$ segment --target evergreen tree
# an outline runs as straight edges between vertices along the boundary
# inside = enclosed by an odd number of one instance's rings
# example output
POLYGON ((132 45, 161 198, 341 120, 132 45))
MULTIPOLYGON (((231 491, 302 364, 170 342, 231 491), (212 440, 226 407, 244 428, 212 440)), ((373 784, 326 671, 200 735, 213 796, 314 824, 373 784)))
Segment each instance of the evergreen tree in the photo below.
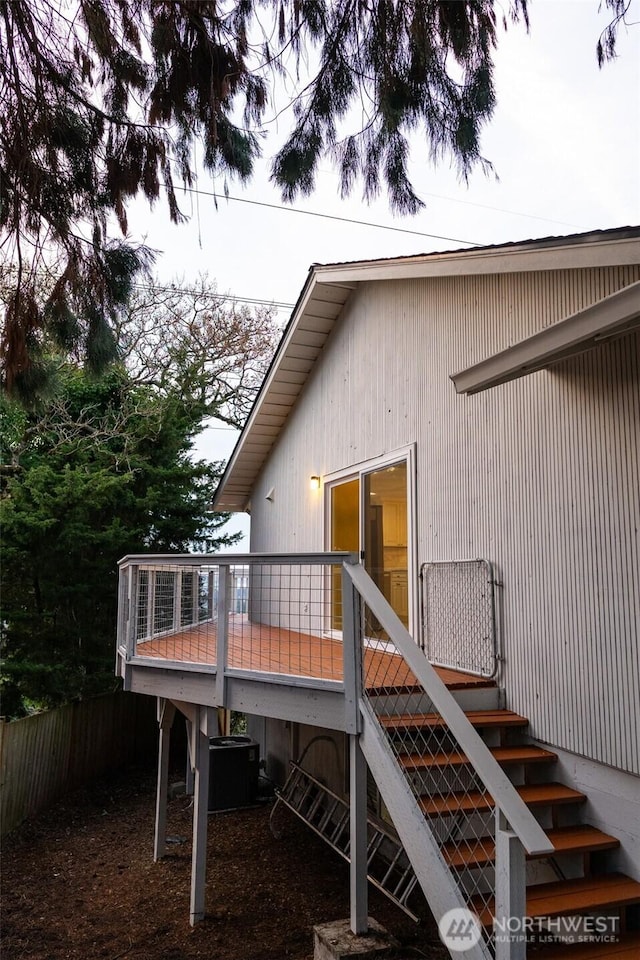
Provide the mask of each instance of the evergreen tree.
POLYGON ((193 461, 192 444, 210 415, 235 426, 243 420, 273 352, 276 334, 271 310, 232 307, 217 294, 214 283, 203 277, 188 289, 175 282, 164 288, 154 283, 136 294, 118 322, 124 362, 97 376, 51 352, 47 360, 54 373, 50 396, 28 408, 5 395, 0 400, 0 516, 3 544, 0 578, 0 642, 2 657, 2 712, 11 715, 113 687, 118 559, 128 553, 209 550, 234 540, 218 531, 226 517, 208 512, 222 465, 193 461))
POLYGON ((0 620, 3 652, 3 713, 16 714, 30 704, 41 707, 112 687, 117 595, 117 560, 126 553, 184 551, 230 540, 226 537, 216 540, 216 530, 227 517, 207 512, 221 466, 191 460, 192 441, 201 428, 201 409, 172 396, 161 397, 149 387, 133 386, 123 368, 113 368, 97 380, 69 365, 59 370, 59 389, 55 402, 39 412, 27 413, 5 397, 2 403, 2 446, 6 465, 0 507, 3 535, 0 620))
MULTIPOLYGON (((118 352, 113 327, 137 273, 149 264, 149 252, 107 237, 111 219, 127 234, 127 201, 141 193, 153 204, 163 190, 174 222, 182 220, 173 184, 175 174, 187 185, 192 183, 192 148, 200 140, 204 167, 215 175, 247 181, 259 152, 259 134, 276 78, 311 71, 293 97, 293 124, 290 135, 273 160, 273 178, 287 200, 312 191, 318 162, 327 155, 338 164, 344 194, 361 181, 366 200, 386 185, 393 209, 410 213, 422 206, 407 176, 408 134, 421 132, 427 156, 452 156, 462 175, 481 162, 480 132, 494 110, 493 59, 499 18, 527 22, 527 0, 315 0, 242 0, 225 4, 208 0, 24 0, 0 4, 0 225, 11 241, 14 272, 8 277, 2 355, 6 387, 14 393, 32 397, 47 379, 42 359, 43 337, 53 338, 61 349, 79 350, 90 368, 99 372, 118 352), (44 283, 46 296, 38 297, 37 285, 44 283)), ((615 17, 597 46, 600 62, 614 55, 616 31, 630 0, 603 0, 615 17)))

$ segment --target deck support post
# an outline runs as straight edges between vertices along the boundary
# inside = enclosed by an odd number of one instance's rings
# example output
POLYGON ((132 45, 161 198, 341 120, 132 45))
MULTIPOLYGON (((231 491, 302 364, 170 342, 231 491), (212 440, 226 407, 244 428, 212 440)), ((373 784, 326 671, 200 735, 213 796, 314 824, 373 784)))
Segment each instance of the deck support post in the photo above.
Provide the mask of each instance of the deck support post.
POLYGON ((187 741, 187 752, 185 778, 185 794, 188 796, 193 796, 194 790, 194 766, 193 759, 194 755, 192 743, 193 733, 193 724, 189 718, 185 716, 185 721, 187 741))
POLYGON ((356 589, 344 563, 341 572, 343 636, 343 667, 346 731, 351 734, 357 734, 361 731, 360 712, 360 700, 362 696, 363 676, 361 615, 360 595, 356 589))
POLYGON ((367 829, 367 766, 360 745, 358 735, 353 734, 349 736, 350 756, 350 928, 354 935, 366 934, 368 930, 367 829))
POLYGON ((190 906, 190 922, 192 926, 204 919, 205 911, 206 860, 209 788, 209 737, 214 734, 215 711, 201 705, 197 708, 195 721, 192 725, 192 736, 195 774, 194 791, 192 859, 190 906))
POLYGON ((513 831, 501 810, 496 807, 495 840, 495 954, 496 960, 526 960, 526 934, 523 921, 526 914, 526 862, 524 848, 519 838, 513 831))
POLYGON ((161 859, 166 854, 166 826, 168 791, 168 782, 170 739, 171 728, 175 714, 175 707, 169 700, 158 698, 157 703, 159 730, 158 765, 157 778, 155 827, 154 836, 154 861, 161 859))

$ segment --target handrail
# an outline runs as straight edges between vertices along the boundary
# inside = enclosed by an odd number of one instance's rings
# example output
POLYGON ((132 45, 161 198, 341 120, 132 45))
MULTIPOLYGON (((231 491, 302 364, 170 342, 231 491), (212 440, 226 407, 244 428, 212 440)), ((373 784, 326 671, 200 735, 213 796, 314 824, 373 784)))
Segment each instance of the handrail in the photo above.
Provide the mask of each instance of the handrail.
POLYGON ((151 564, 159 566, 253 565, 269 564, 278 565, 293 564, 297 565, 357 563, 358 555, 343 551, 332 552, 284 553, 259 553, 237 554, 233 553, 215 554, 142 554, 126 555, 118 561, 118 566, 123 567, 129 564, 151 564))
POLYGON ((552 854, 554 849, 545 832, 528 808, 465 714, 380 591, 361 564, 346 562, 345 568, 354 585, 381 625, 389 635, 428 696, 443 718, 479 777, 528 853, 534 855, 552 854))

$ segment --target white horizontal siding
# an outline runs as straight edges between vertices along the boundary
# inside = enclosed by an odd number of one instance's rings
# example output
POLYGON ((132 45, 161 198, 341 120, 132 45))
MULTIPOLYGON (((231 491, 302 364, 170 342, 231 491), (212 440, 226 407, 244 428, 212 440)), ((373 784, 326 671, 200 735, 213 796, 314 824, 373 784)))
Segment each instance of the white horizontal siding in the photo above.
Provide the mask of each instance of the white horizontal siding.
POLYGON ((535 736, 583 755, 640 774, 638 727, 640 692, 638 637, 640 609, 640 339, 634 334, 546 370, 473 397, 457 396, 448 375, 520 340, 640 278, 640 267, 612 267, 604 269, 368 283, 356 291, 328 342, 261 475, 252 498, 252 550, 313 550, 325 547, 322 494, 309 490, 309 475, 325 475, 415 442, 417 458, 418 561, 485 557, 496 563, 502 583, 503 635, 506 658, 503 679, 511 707, 529 715, 535 736), (263 499, 274 486, 274 502, 263 499))

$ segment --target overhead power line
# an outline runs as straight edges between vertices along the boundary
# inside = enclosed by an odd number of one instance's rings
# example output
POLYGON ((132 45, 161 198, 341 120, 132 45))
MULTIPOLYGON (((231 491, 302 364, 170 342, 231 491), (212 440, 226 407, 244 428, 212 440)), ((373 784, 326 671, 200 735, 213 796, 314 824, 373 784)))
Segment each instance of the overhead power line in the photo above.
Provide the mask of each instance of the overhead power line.
POLYGON ((236 197, 191 187, 184 187, 185 191, 196 195, 207 196, 217 199, 248 204, 284 212, 293 213, 362 226, 428 238, 441 240, 473 246, 480 246, 479 242, 439 235, 398 227, 334 215, 293 207, 236 197))
POLYGON ((561 221, 537 215, 512 210, 461 198, 450 197, 434 193, 427 192, 422 195, 452 203, 456 203, 479 208, 518 217, 545 222, 576 229, 580 229, 580 225, 564 221, 561 221))
POLYGON ((178 295, 183 294, 197 296, 214 300, 236 302, 262 306, 271 306, 281 309, 293 309, 295 304, 291 303, 265 299, 245 297, 235 295, 209 291, 177 285, 173 286, 162 286, 155 284, 139 284, 133 284, 137 290, 156 291, 162 293, 174 293, 178 295))
MULTIPOLYGON (((289 212, 378 229, 401 233, 433 239, 438 239, 473 246, 481 246, 480 242, 472 241, 382 224, 281 205, 227 195, 192 187, 184 186, 183 190, 192 194, 272 209, 281 212, 289 212)), ((291 310, 296 304, 272 300, 209 293, 193 289, 181 287, 182 292, 254 305, 272 306, 278 309, 291 310)), ((528 214, 466 200, 430 193, 427 196, 447 201, 465 204, 508 214, 570 226, 574 225, 528 214)), ((162 287, 155 285, 154 289, 163 292, 172 292, 175 287, 162 287)), ((149 286, 138 284, 138 289, 151 289, 149 286)))
MULTIPOLYGON (((578 230, 582 228, 579 224, 554 219, 498 206, 482 203, 464 198, 447 196, 438 193, 421 191, 422 196, 441 200, 452 203, 462 204, 522 218, 536 220, 572 228, 578 230)), ((324 167, 318 167, 318 173, 329 176, 334 172, 324 167)))

